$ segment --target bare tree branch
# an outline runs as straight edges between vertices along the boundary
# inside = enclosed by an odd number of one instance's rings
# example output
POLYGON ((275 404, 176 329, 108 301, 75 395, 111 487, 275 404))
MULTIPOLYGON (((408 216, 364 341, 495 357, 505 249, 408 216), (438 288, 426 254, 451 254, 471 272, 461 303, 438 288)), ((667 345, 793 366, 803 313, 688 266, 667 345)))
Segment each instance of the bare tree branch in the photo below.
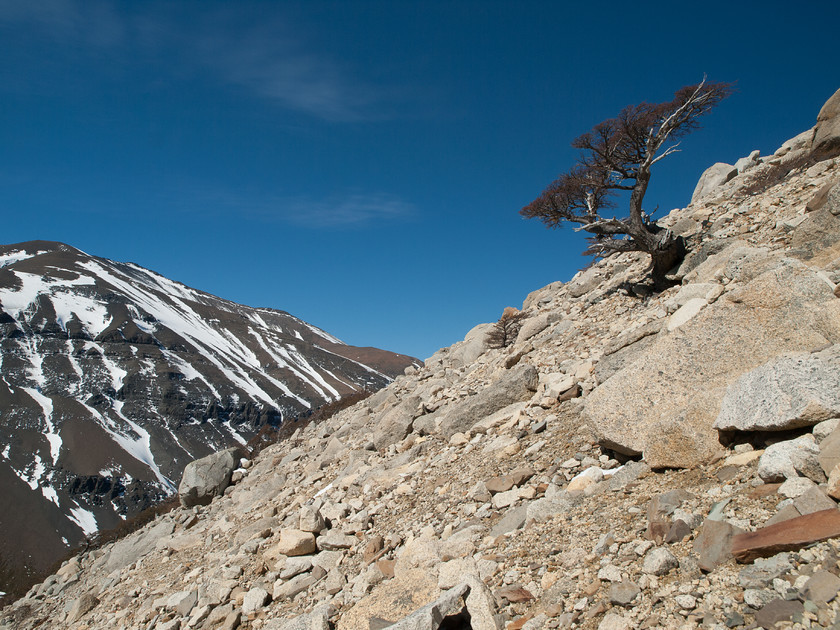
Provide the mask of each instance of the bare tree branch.
POLYGON ((522 209, 519 214, 527 218, 539 218, 549 227, 556 228, 567 222, 578 224, 574 231, 585 231, 593 235, 586 253, 602 257, 623 251, 644 251, 651 255, 653 279, 656 286, 664 286, 666 272, 685 255, 685 245, 681 238, 657 225, 643 210, 642 205, 654 164, 680 150, 678 141, 666 147, 669 140, 677 140, 699 127, 698 118, 710 111, 733 92, 732 84, 708 82, 705 76, 701 82, 678 90, 671 101, 657 104, 645 103, 625 107, 617 117, 603 121, 573 141, 571 146, 582 151, 576 163, 569 172, 560 176, 546 188, 540 196, 522 209), (630 191, 628 216, 623 219, 602 217, 604 210, 616 206, 612 198, 620 191, 630 191))

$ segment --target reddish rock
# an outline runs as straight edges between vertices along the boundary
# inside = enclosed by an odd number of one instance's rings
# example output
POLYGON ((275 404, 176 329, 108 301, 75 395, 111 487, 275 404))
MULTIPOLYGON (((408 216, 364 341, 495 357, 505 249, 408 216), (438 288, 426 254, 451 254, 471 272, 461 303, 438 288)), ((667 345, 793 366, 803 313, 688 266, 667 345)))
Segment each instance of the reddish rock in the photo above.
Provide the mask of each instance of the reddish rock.
POLYGON ((735 536, 732 541, 732 554, 739 562, 747 562, 759 557, 768 557, 783 551, 797 550, 807 545, 840 536, 840 510, 830 509, 794 518, 750 532, 735 536))
POLYGON ((485 482, 485 486, 491 494, 495 494, 508 491, 514 487, 519 486, 529 479, 535 474, 534 470, 528 467, 524 467, 513 470, 510 474, 489 479, 485 482))
POLYGON ((379 535, 375 535, 365 546, 363 557, 366 565, 371 563, 379 558, 384 548, 384 539, 379 535))
POLYGON ((387 559, 383 559, 376 562, 376 566, 385 577, 390 579, 394 577, 394 569, 396 562, 395 560, 387 559))
POLYGON ((533 595, 527 590, 521 587, 510 586, 498 589, 494 594, 497 600, 505 600, 511 603, 523 602, 535 599, 533 595))

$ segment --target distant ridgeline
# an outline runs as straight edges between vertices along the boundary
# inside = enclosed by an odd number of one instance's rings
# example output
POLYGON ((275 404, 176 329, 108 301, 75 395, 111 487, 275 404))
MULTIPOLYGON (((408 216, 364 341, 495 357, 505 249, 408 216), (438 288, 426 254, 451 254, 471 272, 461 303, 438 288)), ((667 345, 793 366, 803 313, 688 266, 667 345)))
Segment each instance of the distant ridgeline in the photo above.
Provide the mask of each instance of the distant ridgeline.
POLYGON ((278 424, 355 391, 380 389, 416 360, 377 349, 353 347, 283 311, 239 305, 188 287, 133 264, 125 264, 91 256, 64 244, 40 241, 0 247, 0 561, 43 569, 88 535, 113 527, 173 491, 185 466, 194 459, 224 447, 244 443, 266 424, 278 424))

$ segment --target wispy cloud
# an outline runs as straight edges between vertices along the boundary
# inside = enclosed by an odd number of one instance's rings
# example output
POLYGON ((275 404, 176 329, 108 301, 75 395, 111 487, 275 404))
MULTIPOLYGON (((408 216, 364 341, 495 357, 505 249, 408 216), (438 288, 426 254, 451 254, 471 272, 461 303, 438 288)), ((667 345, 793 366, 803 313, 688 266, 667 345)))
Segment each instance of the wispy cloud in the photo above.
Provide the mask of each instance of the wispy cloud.
POLYGON ((348 196, 321 200, 305 199, 294 199, 278 205, 278 217, 284 221, 302 227, 317 229, 322 228, 337 228, 354 227, 387 221, 404 220, 412 217, 416 211, 411 204, 384 194, 374 194, 370 195, 354 194, 348 196))
POLYGON ((273 101, 283 108, 332 122, 349 122, 387 117, 388 101, 394 99, 399 90, 364 79, 360 70, 330 54, 301 32, 280 13, 275 4, 250 5, 208 2, 181 4, 160 3, 116 5, 95 0, 42 0, 36 3, 16 0, 0 0, 0 25, 37 29, 56 41, 71 44, 76 48, 110 49, 110 53, 128 59, 141 53, 156 59, 171 71, 207 74, 224 84, 234 85, 273 101), (267 15, 256 16, 256 11, 240 10, 260 6, 267 15))

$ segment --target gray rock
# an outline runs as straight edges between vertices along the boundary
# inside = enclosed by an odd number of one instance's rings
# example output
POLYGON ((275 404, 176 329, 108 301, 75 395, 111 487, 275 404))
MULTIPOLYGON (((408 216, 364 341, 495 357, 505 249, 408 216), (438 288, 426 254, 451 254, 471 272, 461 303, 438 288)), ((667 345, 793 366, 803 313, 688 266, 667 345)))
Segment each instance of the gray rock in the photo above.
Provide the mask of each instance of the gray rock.
MULTIPOLYGON (((795 600, 787 600, 775 598, 768 602, 756 613, 755 618, 756 624, 763 628, 775 628, 779 622, 792 620, 795 615, 800 615, 804 610, 804 606, 802 602, 795 600)), ((744 595, 745 603, 747 600, 747 591, 744 595)), ((764 601, 763 597, 758 601, 764 601)))
POLYGON ((781 553, 769 558, 759 558, 755 560, 753 564, 746 567, 739 572, 739 582, 742 587, 747 588, 763 588, 772 585, 773 580, 781 577, 789 572, 794 568, 790 561, 790 555, 787 553, 781 553))
POLYGON ((719 187, 731 180, 738 174, 738 170, 735 166, 724 163, 715 163, 704 171, 697 184, 691 198, 692 203, 709 194, 719 187))
POLYGON ((799 496, 795 498, 793 504, 797 510, 801 515, 805 515, 829 509, 837 508, 835 502, 825 494, 821 488, 817 486, 813 486, 799 496))
POLYGON ((511 404, 530 399, 536 391, 538 383, 538 375, 536 369, 528 364, 520 364, 510 370, 506 371, 495 381, 475 395, 453 406, 441 420, 441 432, 447 439, 457 432, 465 432, 478 421, 511 404))
POLYGON ((469 331, 462 342, 457 343, 450 348, 448 360, 453 367, 469 366, 488 349, 487 340, 487 334, 493 329, 494 323, 484 323, 476 326, 469 331))
POLYGON ((435 601, 423 607, 389 627, 389 630, 437 630, 445 617, 456 614, 464 608, 463 597, 471 590, 467 584, 461 584, 445 592, 435 601))
POLYGON ((233 470, 237 467, 239 458, 239 448, 230 448, 194 461, 186 466, 178 490, 180 502, 183 507, 190 507, 209 504, 213 498, 222 494, 229 484, 233 470))
POLYGON ((384 413, 377 423, 373 432, 372 439, 377 449, 382 449, 401 441, 411 432, 413 423, 419 414, 420 397, 412 396, 404 400, 400 404, 384 413))
POLYGON ((325 525, 325 521, 319 510, 311 506, 304 506, 300 509, 299 516, 299 530, 306 532, 317 533, 324 529, 325 525))
POLYGON ((566 494, 553 498, 543 497, 527 504, 527 521, 542 522, 553 516, 565 513, 574 506, 574 500, 566 494))
POLYGON ((89 593, 84 593, 75 601, 68 615, 67 619, 68 623, 74 623, 79 620, 99 604, 100 600, 91 594, 89 593))
POLYGON ((591 291, 599 285, 603 280, 601 274, 601 270, 596 267, 592 267, 582 272, 579 272, 567 285, 570 296, 574 298, 580 297, 591 291))
POLYGON ((800 472, 815 474, 815 469, 819 469, 819 448, 816 444, 812 434, 806 434, 793 440, 778 442, 769 446, 759 459, 758 474, 761 479, 768 483, 783 481, 788 478, 798 476, 800 472))
POLYGON ((609 487, 611 491, 616 491, 620 490, 630 483, 649 473, 651 469, 645 462, 639 461, 629 461, 620 468, 615 471, 609 478, 609 487))
POLYGON ((620 581, 622 582, 612 583, 609 590, 609 596, 610 602, 617 605, 626 606, 630 605, 638 596, 642 592, 638 585, 631 581, 620 581))
POLYGON ((840 347, 834 346, 831 351, 816 354, 800 353, 781 356, 743 375, 728 387, 721 403, 721 410, 713 426, 719 430, 758 431, 778 431, 810 426, 840 415, 840 347))
POLYGON ((549 311, 529 318, 524 321, 517 336, 516 343, 523 343, 535 336, 547 328, 551 324, 560 319, 560 312, 556 311, 549 311))
POLYGON ((499 522, 490 530, 489 535, 495 537, 514 531, 522 527, 525 523, 527 519, 528 505, 523 505, 516 508, 508 510, 499 522))
POLYGON ((803 221, 796 226, 791 236, 790 249, 790 256, 817 264, 826 264, 835 259, 840 248, 840 217, 836 216, 840 213, 840 185, 834 185, 826 195, 826 203, 819 209, 808 214, 803 221))
POLYGON ((173 593, 167 600, 166 607, 183 617, 188 616, 198 601, 198 592, 194 590, 187 590, 173 593))
POLYGON ((840 427, 834 429, 830 435, 822 440, 819 445, 820 452, 818 456, 818 461, 825 475, 829 476, 834 469, 840 462, 840 427))
POLYGON ((164 520, 148 529, 144 528, 115 543, 112 547, 105 563, 106 569, 109 573, 130 565, 156 548, 158 539, 171 535, 174 531, 174 523, 169 520, 164 520))
POLYGON ((698 565, 704 572, 711 572, 718 566, 731 558, 732 539, 735 535, 743 533, 743 530, 724 521, 706 519, 701 527, 695 540, 693 548, 698 557, 698 565))
POLYGON ((737 160, 734 166, 738 171, 738 173, 742 173, 746 171, 760 163, 759 157, 760 155, 760 150, 754 150, 746 157, 741 158, 737 160))
POLYGON ((642 569, 644 573, 660 576, 665 575, 673 569, 679 567, 679 561, 668 548, 660 547, 654 547, 648 551, 644 559, 642 569))
POLYGON ((242 606, 242 612, 246 615, 248 615, 259 612, 270 599, 269 593, 264 589, 260 587, 255 587, 247 591, 244 596, 242 606))

